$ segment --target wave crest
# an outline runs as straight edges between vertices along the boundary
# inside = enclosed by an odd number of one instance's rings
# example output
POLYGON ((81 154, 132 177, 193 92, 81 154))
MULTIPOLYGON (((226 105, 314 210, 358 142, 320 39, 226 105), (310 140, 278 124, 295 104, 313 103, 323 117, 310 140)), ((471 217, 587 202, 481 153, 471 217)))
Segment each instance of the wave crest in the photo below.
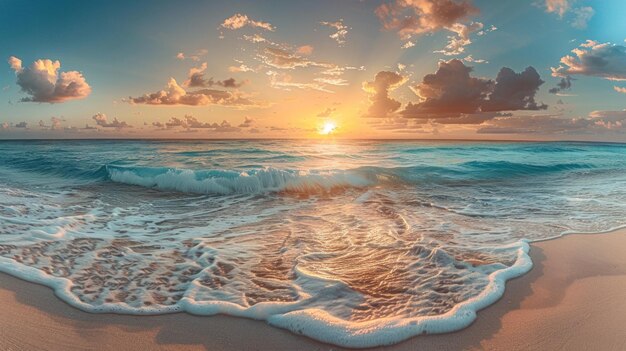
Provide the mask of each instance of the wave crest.
POLYGON ((313 194, 348 188, 361 188, 379 185, 390 185, 457 182, 469 183, 511 179, 517 177, 565 172, 574 172, 591 168, 589 165, 576 163, 566 164, 537 165, 502 161, 488 162, 473 161, 444 167, 426 166, 400 167, 391 168, 367 166, 344 170, 284 170, 270 167, 247 171, 221 170, 199 170, 158 167, 137 167, 106 165, 97 173, 114 182, 176 192, 220 195, 243 194, 253 194, 271 192, 288 192, 313 194))
POLYGON ((213 194, 219 195, 240 194, 250 194, 281 191, 303 193, 314 193, 330 191, 337 188, 366 187, 373 184, 375 180, 353 172, 327 171, 322 172, 283 170, 271 168, 242 172, 222 170, 209 170, 201 171, 185 169, 166 168, 105 166, 109 179, 114 182, 188 193, 213 194))

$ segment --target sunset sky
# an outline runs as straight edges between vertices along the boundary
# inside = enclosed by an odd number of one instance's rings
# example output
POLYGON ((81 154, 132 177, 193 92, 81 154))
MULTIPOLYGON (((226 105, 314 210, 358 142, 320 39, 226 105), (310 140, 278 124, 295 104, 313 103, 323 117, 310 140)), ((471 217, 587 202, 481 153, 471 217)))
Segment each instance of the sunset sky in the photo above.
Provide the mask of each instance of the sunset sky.
POLYGON ((0 1, 0 56, 5 59, 0 74, 0 138, 362 138, 564 139, 626 141, 626 3, 622 0, 481 0, 206 1, 0 1))

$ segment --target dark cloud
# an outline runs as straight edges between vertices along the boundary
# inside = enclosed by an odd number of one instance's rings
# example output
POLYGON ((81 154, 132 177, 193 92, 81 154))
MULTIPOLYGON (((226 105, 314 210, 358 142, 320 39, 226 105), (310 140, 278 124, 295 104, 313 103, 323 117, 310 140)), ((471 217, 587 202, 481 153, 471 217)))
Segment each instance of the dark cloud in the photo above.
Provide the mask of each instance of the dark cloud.
POLYGON ((238 127, 241 128, 247 128, 251 127, 254 123, 255 122, 254 119, 250 118, 251 117, 246 116, 244 120, 238 127))
POLYGON ((494 89, 489 96, 489 99, 482 104, 481 110, 485 112, 527 110, 539 110, 546 109, 547 105, 535 102, 535 95, 540 87, 544 82, 533 67, 528 67, 520 73, 516 73, 510 68, 505 67, 501 69, 496 78, 494 89))
POLYGON ((187 130, 191 130, 204 129, 216 132, 235 132, 240 131, 240 129, 231 125, 228 121, 225 120, 220 123, 203 122, 199 120, 195 117, 191 115, 186 115, 182 118, 172 117, 165 123, 159 122, 153 122, 152 125, 158 128, 165 129, 170 129, 181 128, 187 130))
POLYGON ((562 77, 559 83, 557 83, 557 86, 549 90, 549 93, 553 94, 557 94, 564 90, 568 90, 571 89, 572 85, 571 81, 574 80, 569 76, 567 76, 563 78, 562 77))
POLYGON ((447 62, 441 61, 436 73, 424 76, 422 83, 412 88, 422 102, 415 104, 409 103, 403 114, 408 117, 415 117, 422 116, 427 118, 440 117, 446 117, 463 113, 475 113, 480 111, 481 106, 486 100, 489 94, 493 89, 494 82, 486 79, 471 77, 472 67, 465 66, 462 61, 454 59, 447 62))
POLYGON ((558 115, 540 115, 499 117, 489 121, 485 126, 476 131, 480 134, 585 134, 603 132, 623 132, 626 126, 626 111, 594 111, 586 118, 579 117, 575 118, 568 118, 558 115))
POLYGON ((452 123, 456 117, 459 123, 480 122, 497 116, 499 112, 522 110, 538 110, 548 108, 543 104, 538 104, 534 98, 537 91, 543 82, 534 68, 529 67, 519 74, 505 67, 500 70, 495 81, 471 76, 472 68, 465 65, 462 61, 455 59, 446 62, 442 60, 436 73, 426 75, 420 84, 412 88, 421 101, 417 103, 409 103, 401 113, 406 118, 437 119, 447 123, 452 123))
POLYGON ((59 72, 61 64, 58 60, 54 61, 46 59, 41 59, 34 62, 29 67, 23 67, 22 62, 19 58, 12 56, 7 61, 16 74, 18 84, 23 92, 30 96, 20 99, 24 102, 36 102, 59 103, 75 99, 81 99, 87 97, 91 92, 91 88, 81 73, 77 71, 59 72))
POLYGON ((421 131, 425 123, 422 121, 400 117, 396 115, 391 117, 372 119, 368 121, 368 124, 378 130, 389 131, 421 131))
POLYGON ((92 118, 98 126, 105 128, 111 128, 120 129, 127 128, 131 128, 133 127, 126 122, 124 121, 119 121, 116 117, 111 121, 109 121, 107 116, 105 115, 107 114, 99 113, 95 114, 97 115, 92 116, 92 118))
POLYGON ((390 114, 395 112, 400 108, 401 104, 400 102, 390 97, 389 93, 406 82, 407 78, 395 72, 387 71, 382 71, 377 73, 373 81, 368 82, 364 82, 362 86, 363 90, 370 94, 370 99, 371 104, 366 115, 368 117, 386 117, 390 114))
POLYGON ((238 88, 242 86, 248 82, 244 81, 237 82, 235 78, 230 78, 223 80, 219 80, 215 81, 212 77, 208 79, 205 78, 205 75, 207 67, 207 63, 203 63, 200 67, 196 68, 192 68, 189 70, 188 77, 187 81, 184 82, 184 86, 191 87, 207 87, 218 86, 226 88, 238 88))
POLYGON ((626 80, 626 46, 608 43, 599 43, 588 39, 583 45, 571 51, 576 56, 568 55, 561 58, 559 67, 552 68, 552 76, 565 77, 568 75, 579 75, 594 76, 617 81, 622 80, 626 80))
POLYGON ((325 108, 327 109, 317 114, 316 116, 322 118, 327 118, 331 116, 336 110, 336 108, 332 108, 328 107, 330 108, 325 108))

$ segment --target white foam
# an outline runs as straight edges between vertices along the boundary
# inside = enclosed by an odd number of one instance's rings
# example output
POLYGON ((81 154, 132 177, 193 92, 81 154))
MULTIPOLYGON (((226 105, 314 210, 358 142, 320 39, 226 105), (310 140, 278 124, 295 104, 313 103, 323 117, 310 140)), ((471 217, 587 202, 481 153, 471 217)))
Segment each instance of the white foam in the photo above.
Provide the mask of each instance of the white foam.
POLYGON ((420 334, 427 333, 431 334, 451 332, 467 327, 476 319, 476 312, 494 303, 504 294, 506 280, 522 275, 531 269, 532 263, 528 255, 529 247, 526 239, 508 247, 517 248, 517 261, 510 267, 496 271, 489 275, 489 284, 479 295, 458 304, 448 312, 442 315, 405 318, 384 318, 360 322, 352 322, 340 319, 319 308, 302 308, 308 302, 306 298, 296 302, 263 302, 247 308, 237 304, 223 301, 195 301, 192 287, 176 305, 138 308, 122 303, 105 303, 94 305, 83 302, 71 292, 73 283, 68 279, 51 276, 38 269, 20 264, 8 258, 0 257, 0 271, 36 283, 50 287, 60 299, 77 308, 92 313, 109 313, 147 315, 181 312, 205 316, 223 314, 267 321, 272 325, 324 342, 345 347, 362 348, 394 344, 420 334))
POLYGON ((532 263, 528 255, 529 245, 525 240, 518 242, 517 259, 514 265, 508 268, 494 272, 489 277, 489 286, 479 295, 456 305, 453 309, 443 315, 408 318, 386 318, 363 322, 347 322, 332 316, 323 310, 317 309, 301 310, 279 315, 273 315, 268 320, 271 325, 278 326, 323 342, 345 347, 358 348, 363 348, 394 344, 420 334, 426 333, 430 334, 452 332, 469 326, 476 318, 476 312, 494 303, 503 295, 506 281, 524 274, 532 268, 532 263))
POLYGON ((268 168, 250 173, 242 172, 238 174, 233 172, 215 171, 210 176, 187 169, 143 169, 143 173, 139 174, 136 169, 126 169, 118 167, 108 167, 109 176, 111 180, 116 182, 147 187, 154 187, 165 190, 204 194, 218 194, 222 195, 235 194, 246 194, 277 191, 287 191, 307 193, 330 190, 339 187, 363 187, 371 185, 373 181, 355 173, 335 171, 317 172, 301 171, 293 172, 268 168))

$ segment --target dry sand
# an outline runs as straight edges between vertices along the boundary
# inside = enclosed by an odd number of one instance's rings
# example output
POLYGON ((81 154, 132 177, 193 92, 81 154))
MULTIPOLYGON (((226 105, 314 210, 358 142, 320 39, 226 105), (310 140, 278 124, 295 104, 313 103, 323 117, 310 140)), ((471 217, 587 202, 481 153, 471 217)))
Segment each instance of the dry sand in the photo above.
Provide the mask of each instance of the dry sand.
MULTIPOLYGON (((559 239, 532 244, 531 254, 534 264, 533 270, 525 276, 508 282, 504 298, 480 312, 477 319, 470 327, 455 333, 416 337, 394 346, 379 349, 386 350, 459 350, 463 349, 512 350, 626 350, 626 229, 606 234, 570 235, 559 239)), ((140 316, 101 315, 89 314, 75 309, 58 300, 48 288, 20 280, 0 273, 0 350, 212 350, 339 350, 339 348, 317 342, 270 326, 263 322, 224 316, 202 317, 180 314, 144 317, 140 316)))

